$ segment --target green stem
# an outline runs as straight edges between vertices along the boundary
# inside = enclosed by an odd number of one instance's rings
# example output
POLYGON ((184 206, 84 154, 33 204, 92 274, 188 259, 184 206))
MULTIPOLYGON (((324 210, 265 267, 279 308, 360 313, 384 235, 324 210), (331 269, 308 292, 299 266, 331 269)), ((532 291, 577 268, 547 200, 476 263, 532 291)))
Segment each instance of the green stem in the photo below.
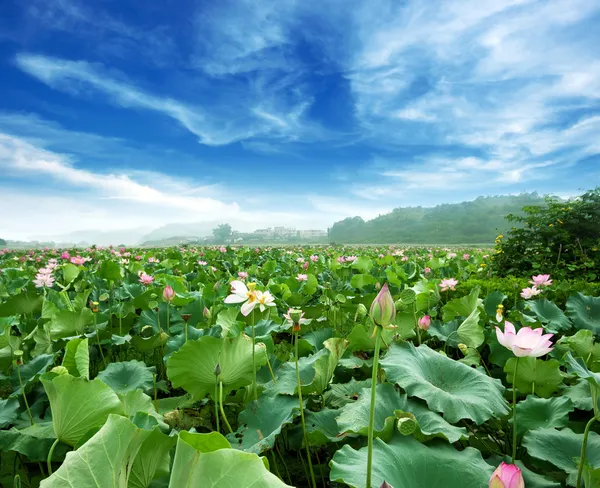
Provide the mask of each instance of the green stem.
POLYGON ((219 383, 218 376, 216 376, 215 379, 215 394, 214 398, 215 406, 216 431, 220 433, 220 427, 219 412, 218 391, 218 387, 219 383))
POLYGON ((276 384, 276 379, 270 362, 269 357, 267 352, 267 363, 271 376, 273 380, 274 384, 276 384))
POLYGON ((56 446, 59 442, 59 439, 57 438, 52 445, 48 454, 47 460, 48 474, 49 477, 52 473, 52 458, 54 450, 56 446))
POLYGON ((252 341, 252 354, 253 376, 253 380, 254 400, 256 401, 258 400, 257 389, 257 374, 256 370, 255 347, 255 328, 254 309, 251 313, 251 319, 252 341))
POLYGON ((515 368, 514 366, 513 383, 513 423, 512 456, 512 464, 516 464, 515 463, 517 448, 517 426, 516 403, 516 381, 519 361, 519 357, 516 357, 515 368))
POLYGON ((167 302, 167 311, 166 326, 167 334, 170 335, 170 304, 171 303, 167 302))
POLYGON ((228 429, 229 433, 233 434, 233 431, 231 427, 225 414, 224 408, 223 405, 223 385, 222 381, 219 381, 219 406, 221 414, 223 418, 224 422, 228 429))
POLYGON ((97 325, 97 318, 96 313, 98 312, 94 312, 94 325, 96 333, 96 337, 97 345, 99 349, 105 369, 107 365, 106 361, 100 342, 99 337, 99 333, 97 325))
POLYGON ((298 335, 297 331, 294 335, 295 343, 295 360, 296 374, 300 407, 300 411, 303 434, 304 441, 312 485, 313 488, 316 488, 316 482, 313 470, 309 446, 308 439, 306 432, 303 401, 301 387, 301 381, 299 369, 299 365, 298 356, 299 354, 298 335))
POLYGON ((368 434, 368 447, 367 470, 366 488, 371 488, 372 484, 372 469, 374 426, 376 395, 377 375, 379 358, 380 346, 381 327, 376 325, 375 346, 373 361, 373 365, 371 381, 371 399, 368 434))
POLYGON ((185 342, 186 344, 188 340, 188 326, 187 321, 184 325, 185 342))
POLYGON ((156 379, 157 375, 155 374, 153 374, 153 384, 154 400, 154 404, 156 412, 159 413, 158 405, 157 400, 157 392, 156 379))
POLYGON ((23 385, 20 372, 20 365, 16 365, 17 371, 17 373, 20 387, 26 408, 30 419, 31 425, 34 425, 35 423, 32 416, 28 402, 23 385))
POLYGON ((576 488, 581 488, 581 482, 584 464, 585 462, 585 456, 588 438, 591 427, 593 423, 596 420, 594 416, 587 424, 585 428, 581 451, 579 464, 576 484, 576 488))

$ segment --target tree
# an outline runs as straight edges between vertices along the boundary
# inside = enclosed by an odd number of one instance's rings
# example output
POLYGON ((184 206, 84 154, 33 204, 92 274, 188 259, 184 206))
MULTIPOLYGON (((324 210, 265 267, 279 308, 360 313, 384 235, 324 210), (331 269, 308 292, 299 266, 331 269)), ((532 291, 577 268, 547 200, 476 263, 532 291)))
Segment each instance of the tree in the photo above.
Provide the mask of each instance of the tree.
POLYGON ((232 229, 231 225, 227 224, 220 224, 215 228, 213 230, 213 235, 216 242, 223 243, 227 241, 231 237, 232 233, 232 229))
POLYGON ((1 238, 0 239, 0 246, 6 246, 7 244, 6 240, 5 240, 1 238))

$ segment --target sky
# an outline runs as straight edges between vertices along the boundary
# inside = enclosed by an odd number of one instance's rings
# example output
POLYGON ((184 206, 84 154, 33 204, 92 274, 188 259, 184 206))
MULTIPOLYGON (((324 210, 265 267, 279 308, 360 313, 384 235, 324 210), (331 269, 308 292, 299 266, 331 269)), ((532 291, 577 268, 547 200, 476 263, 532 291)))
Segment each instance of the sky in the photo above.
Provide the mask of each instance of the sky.
POLYGON ((78 230, 149 229, 176 222, 233 222, 239 231, 272 225, 324 229, 339 219, 357 215, 368 219, 401 206, 429 206, 490 195, 535 191, 569 197, 600 184, 600 0, 221 0, 217 1, 47 0, 0 1, 0 237, 14 239, 62 235, 78 230))

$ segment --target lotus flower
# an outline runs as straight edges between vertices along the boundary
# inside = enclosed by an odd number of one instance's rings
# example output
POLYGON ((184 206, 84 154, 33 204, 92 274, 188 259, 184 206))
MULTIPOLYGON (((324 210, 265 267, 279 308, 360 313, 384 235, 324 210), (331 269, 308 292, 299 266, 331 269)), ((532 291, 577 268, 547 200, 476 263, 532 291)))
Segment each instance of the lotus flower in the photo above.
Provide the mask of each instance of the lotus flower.
POLYGON ((230 283, 231 287, 231 294, 225 298, 225 303, 244 303, 241 307, 241 311, 244 316, 249 315, 257 304, 257 295, 258 291, 255 290, 256 283, 251 283, 247 286, 241 280, 235 280, 230 283))
POLYGON ((151 285, 154 280, 154 277, 145 273, 146 272, 142 272, 139 276, 139 281, 142 285, 146 286, 151 285))
POLYGON ((317 262, 319 259, 320 258, 316 255, 312 255, 311 254, 310 259, 313 262, 317 262))
POLYGON ((418 327, 423 330, 427 331, 430 327, 431 321, 431 317, 428 315, 424 316, 418 320, 418 327))
POLYGON ((492 475, 488 488, 524 488, 525 486, 523 477, 520 469, 515 465, 502 462, 494 472, 492 475))
POLYGON ((88 258, 85 258, 80 256, 70 257, 70 262, 75 265, 81 265, 85 264, 86 261, 88 261, 88 258))
POLYGON ((505 322, 504 333, 497 327, 495 327, 498 341, 503 346, 512 351, 515 356, 520 357, 540 357, 550 352, 553 348, 550 339, 554 334, 543 334, 543 328, 532 329, 529 327, 523 327, 516 334, 514 325, 507 321, 505 322))
POLYGON ((238 277, 242 280, 247 279, 248 277, 248 273, 246 272, 241 271, 239 272, 238 273, 238 277))
POLYGON ((525 299, 530 299, 540 294, 542 291, 533 286, 533 287, 529 288, 525 288, 521 291, 520 296, 525 299))
POLYGON ((266 311, 266 307, 275 307, 274 298, 272 294, 268 291, 262 292, 257 290, 256 295, 257 302, 260 310, 262 312, 266 311))
POLYGON ((46 274, 38 273, 33 281, 38 288, 44 288, 42 287, 50 288, 53 286, 55 279, 50 275, 52 274, 46 274))
POLYGON ((296 277, 297 281, 301 282, 309 280, 308 279, 308 275, 306 274, 298 274, 296 277))
POLYGON ((457 280, 453 278, 448 278, 450 279, 442 279, 440 283, 440 291, 444 292, 450 289, 451 290, 455 290, 456 285, 458 284, 458 280, 457 280))
POLYGON ((370 314, 376 324, 385 327, 390 325, 394 321, 396 313, 394 301, 389 290, 388 285, 386 282, 372 303, 370 310, 370 314))
POLYGON ((528 282, 532 284, 533 284, 535 289, 536 288, 537 288, 545 286, 550 286, 552 283, 552 281, 549 274, 539 274, 541 275, 532 276, 532 280, 528 282))
POLYGON ((172 301, 175 296, 175 292, 171 286, 166 286, 163 292, 163 296, 164 300, 169 302, 172 301))

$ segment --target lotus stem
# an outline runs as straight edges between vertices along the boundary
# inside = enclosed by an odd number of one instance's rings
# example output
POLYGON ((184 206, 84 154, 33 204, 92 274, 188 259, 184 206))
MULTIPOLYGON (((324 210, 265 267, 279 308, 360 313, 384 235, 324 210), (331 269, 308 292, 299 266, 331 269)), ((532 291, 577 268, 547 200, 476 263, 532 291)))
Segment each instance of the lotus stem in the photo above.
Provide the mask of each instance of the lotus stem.
POLYGON ((188 340, 188 326, 187 321, 184 325, 185 342, 186 344, 188 340))
POLYGON ((274 384, 276 384, 276 379, 270 362, 269 357, 267 352, 267 363, 271 376, 273 380, 274 384))
POLYGON ((166 326, 167 334, 170 335, 170 304, 171 303, 167 302, 167 309, 166 326))
POLYGON ((592 416, 592 419, 587 423, 585 428, 581 451, 580 458, 577 475, 576 488, 581 488, 581 482, 585 460, 585 456, 587 445, 589 433, 592 425, 596 418, 592 416))
POLYGON ((154 400, 154 404, 156 412, 159 413, 157 398, 157 381, 156 383, 157 374, 154 373, 153 376, 153 386, 154 400))
POLYGON ((256 358, 255 360, 255 326, 254 309, 251 313, 251 319, 252 341, 252 354, 253 376, 253 382, 254 400, 256 401, 258 400, 257 387, 256 358))
POLYGON ((33 419, 25 392, 22 381, 20 370, 20 366, 18 363, 16 366, 17 370, 17 374, 21 391, 27 411, 28 415, 30 419, 31 425, 34 425, 35 423, 33 419))
POLYGON ((59 439, 57 438, 52 445, 49 451, 47 459, 48 476, 52 475, 53 471, 52 470, 52 457, 56 446, 59 442, 59 439))
POLYGON ((107 367, 106 361, 100 342, 99 337, 99 333, 97 325, 97 318, 96 313, 98 312, 94 312, 94 326, 96 334, 96 340, 99 351, 102 358, 103 364, 106 369, 106 365, 107 367))
POLYGON ((216 431, 220 433, 220 429, 219 410, 218 393, 218 388, 219 384, 218 375, 216 375, 215 378, 215 395, 214 397, 215 409, 216 431))
POLYGON ((513 421, 512 458, 512 463, 514 466, 515 462, 517 449, 517 425, 516 402, 516 383, 519 360, 519 357, 516 357, 513 378, 513 421))
POLYGON ((368 447, 367 470, 366 488, 371 488, 372 484, 372 468, 373 448, 374 426, 376 395, 377 375, 380 349, 381 327, 376 325, 375 335, 375 349, 374 353, 371 383, 371 399, 368 434, 368 447))
POLYGON ((229 423, 227 417, 226 417, 223 405, 223 385, 222 381, 219 381, 219 406, 224 422, 227 427, 229 431, 229 433, 233 434, 233 431, 230 424, 229 423))
POLYGON ((306 432, 303 401, 301 387, 301 381, 299 369, 299 353, 298 336, 298 332, 294 332, 295 352, 295 364, 299 399, 301 420, 303 432, 303 436, 306 452, 312 485, 313 488, 316 488, 316 482, 313 470, 309 447, 308 438, 306 432))

